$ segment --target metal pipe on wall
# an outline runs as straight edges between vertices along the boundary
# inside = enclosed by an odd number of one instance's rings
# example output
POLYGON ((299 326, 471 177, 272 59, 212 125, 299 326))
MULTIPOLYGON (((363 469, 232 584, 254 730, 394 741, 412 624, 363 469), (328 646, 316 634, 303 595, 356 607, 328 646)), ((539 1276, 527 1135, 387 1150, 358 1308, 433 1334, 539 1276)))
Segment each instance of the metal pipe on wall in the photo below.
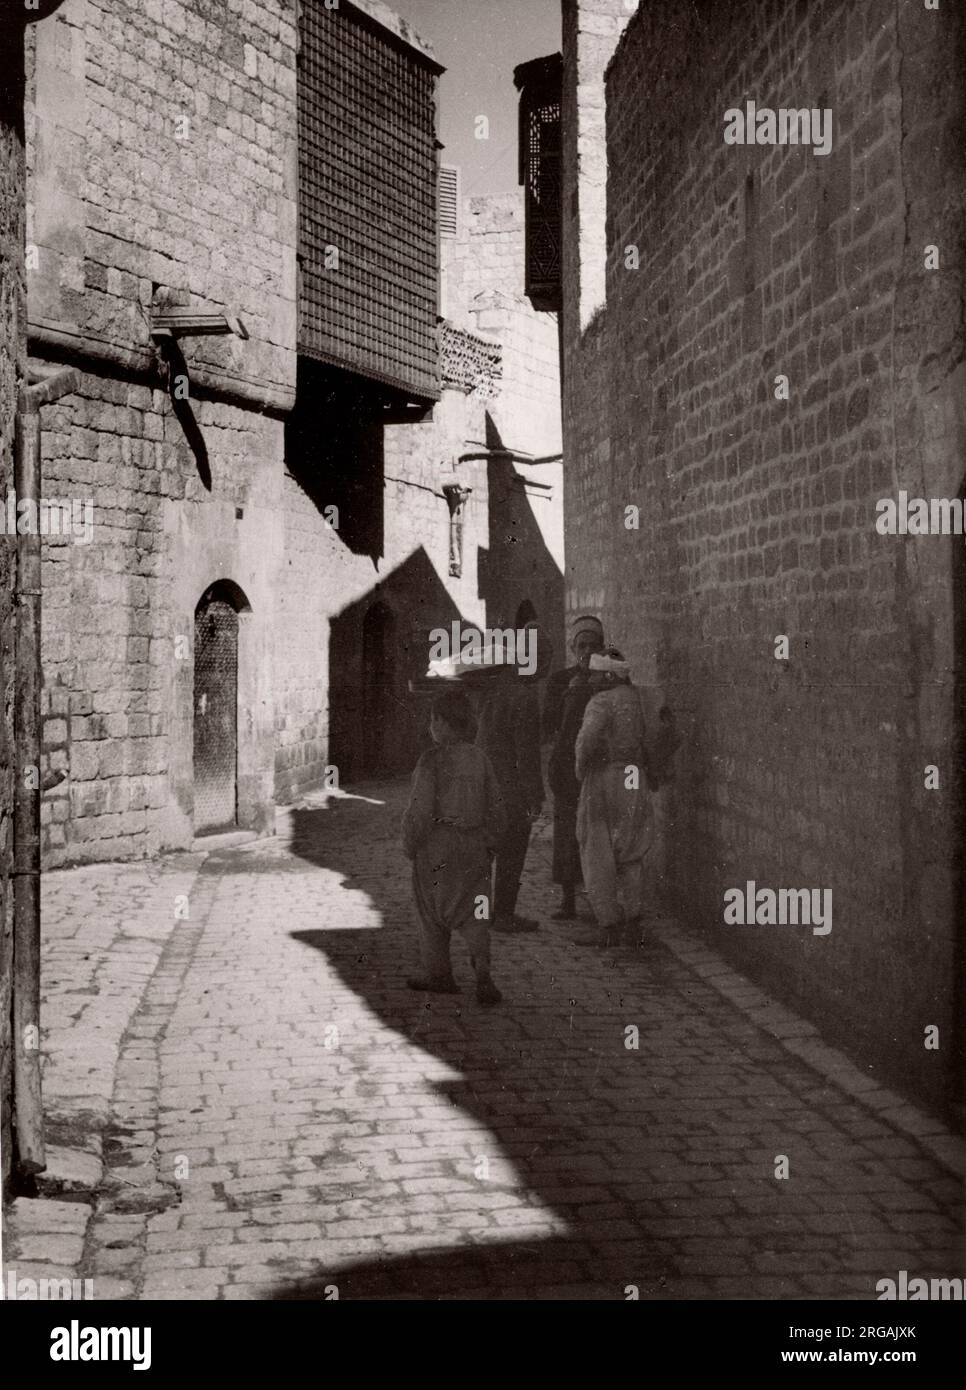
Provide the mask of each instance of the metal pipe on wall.
POLYGON ((25 514, 34 523, 18 531, 14 623, 15 665, 14 733, 16 756, 13 813, 14 948, 13 953, 13 1057, 17 1162, 21 1173, 36 1174, 46 1167, 40 1061, 40 974, 41 958, 40 891, 41 718, 41 574, 42 552, 39 519, 41 480, 41 407, 79 389, 80 372, 70 368, 19 390, 15 440, 14 489, 19 503, 30 502, 25 514))

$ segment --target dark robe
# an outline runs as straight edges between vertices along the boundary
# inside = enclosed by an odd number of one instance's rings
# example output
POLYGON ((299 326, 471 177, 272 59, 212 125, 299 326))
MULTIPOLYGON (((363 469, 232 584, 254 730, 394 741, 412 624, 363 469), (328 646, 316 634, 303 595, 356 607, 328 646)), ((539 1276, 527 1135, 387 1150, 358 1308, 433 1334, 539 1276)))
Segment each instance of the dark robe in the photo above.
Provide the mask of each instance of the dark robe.
POLYGON ((578 665, 552 675, 548 683, 544 708, 544 733, 555 735, 548 765, 548 780, 554 799, 553 880, 565 889, 571 889, 582 880, 579 848, 576 836, 576 821, 580 787, 575 771, 575 746, 587 704, 594 692, 589 683, 589 674, 578 665))

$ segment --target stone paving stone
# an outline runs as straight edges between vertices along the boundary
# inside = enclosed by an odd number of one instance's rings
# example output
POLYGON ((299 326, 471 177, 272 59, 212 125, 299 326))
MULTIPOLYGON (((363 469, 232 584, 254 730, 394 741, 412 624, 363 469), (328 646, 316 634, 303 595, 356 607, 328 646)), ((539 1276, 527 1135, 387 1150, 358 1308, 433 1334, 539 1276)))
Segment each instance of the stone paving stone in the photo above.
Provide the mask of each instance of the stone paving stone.
MULTIPOLYGON (((406 788, 399 783, 364 789, 369 801, 342 794, 280 817, 279 838, 151 865, 108 866, 49 875, 57 971, 49 977, 74 1064, 45 1078, 54 1113, 88 1095, 107 1139, 108 1172, 77 1267, 93 1270, 100 1298, 318 1298, 336 1284, 341 1298, 626 1299, 629 1285, 643 1298, 869 1298, 871 1281, 899 1268, 958 1274, 959 1231, 952 1217, 961 1147, 933 1120, 872 1081, 802 1022, 664 917, 656 921, 642 948, 599 952, 573 944, 584 924, 550 924, 550 847, 545 823, 532 844, 520 910, 543 921, 538 935, 494 940, 494 966, 506 1003, 489 1012, 475 1006, 462 942, 453 942, 459 996, 414 997, 403 984, 417 958, 407 867, 395 840, 406 788), (165 914, 176 891, 189 893, 192 919, 173 928, 165 914), (68 999, 77 954, 90 955, 74 986, 105 993, 68 999), (775 1180, 776 1154, 790 1157, 790 1179, 775 1180), (637 1051, 623 1046, 629 1022, 640 1028, 637 1051), (78 921, 83 916, 98 926, 97 946, 78 921)), ((84 1228, 49 1226, 34 1235, 53 1260, 59 1238, 79 1240, 84 1228)))
POLYGON ((10 1222, 16 1231, 16 1239, 21 1241, 38 1235, 55 1234, 83 1238, 91 1209, 84 1203, 43 1199, 35 1200, 19 1197, 11 1205, 9 1211, 10 1222))
POLYGON ((100 1147, 95 1136, 88 1136, 80 1141, 87 1147, 58 1145, 48 1142, 45 1147, 46 1169, 38 1176, 37 1185, 42 1194, 55 1194, 68 1192, 89 1193, 96 1189, 102 1179, 103 1167, 99 1151, 100 1147))
POLYGON ((96 1275, 94 1282, 94 1294, 95 1300, 116 1300, 123 1301, 133 1299, 135 1295, 135 1285, 133 1281, 119 1277, 96 1275))
POLYGON ((8 1254, 8 1260, 21 1262, 48 1261, 74 1270, 80 1265, 83 1249, 83 1237, 66 1235, 60 1232, 43 1232, 25 1233, 18 1230, 8 1254))

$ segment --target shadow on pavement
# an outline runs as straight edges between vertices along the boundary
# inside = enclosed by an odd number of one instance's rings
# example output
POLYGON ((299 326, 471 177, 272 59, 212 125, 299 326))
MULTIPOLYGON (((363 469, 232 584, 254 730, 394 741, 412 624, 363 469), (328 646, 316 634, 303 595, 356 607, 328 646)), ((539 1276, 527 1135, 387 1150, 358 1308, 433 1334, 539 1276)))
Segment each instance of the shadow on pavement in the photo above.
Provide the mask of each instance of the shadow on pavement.
MULTIPOLYGON (((413 1239, 431 1241, 438 1221, 440 1246, 403 1255, 376 1255, 315 1281, 299 1280, 276 1290, 276 1299, 321 1299, 337 1277, 340 1298, 626 1298, 626 1285, 636 1285, 641 1298, 701 1297, 699 1267, 706 1257, 716 1275, 747 1270, 751 1245, 715 1219, 721 1211, 741 1215, 723 1180, 703 1188, 708 1197, 696 1202, 688 1178, 725 1176, 700 1166, 730 1158, 745 1168, 743 1194, 756 1190, 737 1138, 721 1134, 722 1105, 731 1105, 716 1075, 695 1076, 680 1097, 677 1080, 701 1029, 701 1008, 711 992, 658 945, 603 955, 573 945, 574 928, 545 924, 537 936, 495 943, 494 968, 506 1002, 490 1013, 475 1005, 463 942, 454 940, 454 965, 462 994, 430 1001, 404 986, 417 958, 407 870, 396 840, 403 791, 397 787, 387 805, 346 797, 293 813, 292 853, 304 862, 340 873, 347 887, 364 891, 382 918, 382 928, 296 931, 293 938, 324 953, 345 984, 386 1026, 447 1064, 461 1079, 423 1083, 487 1130, 516 1175, 514 1190, 557 1230, 537 1237, 491 1223, 460 1233, 458 1217, 476 1205, 472 1193, 447 1204, 446 1191, 466 1193, 469 1159, 441 1159, 443 1171, 453 1176, 427 1186, 436 1204, 413 1239), (641 1051, 624 1048, 624 1027, 631 1022, 640 1027, 641 1051), (647 998, 661 1004, 648 1018, 647 998), (672 1108, 673 1125, 662 1123, 672 1108)), ((782 1060, 777 1047, 735 1013, 728 1042, 749 1067, 782 1060)), ((479 1211, 500 1185, 480 1182, 479 1211)), ((773 1198, 764 1173, 759 1183, 763 1202, 773 1198)))

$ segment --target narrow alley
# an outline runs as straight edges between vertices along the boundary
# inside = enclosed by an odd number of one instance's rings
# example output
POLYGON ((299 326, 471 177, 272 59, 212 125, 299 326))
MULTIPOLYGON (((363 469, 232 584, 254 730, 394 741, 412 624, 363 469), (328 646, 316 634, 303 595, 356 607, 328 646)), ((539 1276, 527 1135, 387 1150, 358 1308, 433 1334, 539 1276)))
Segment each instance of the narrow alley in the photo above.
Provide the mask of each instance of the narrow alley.
POLYGON ((542 921, 539 935, 495 939, 495 972, 506 1002, 490 1012, 475 1005, 463 943, 453 943, 461 995, 428 1000, 404 985, 417 954, 407 870, 396 835, 407 782, 374 783, 280 814, 276 839, 141 865, 87 867, 50 873, 45 886, 46 1090, 52 1138, 89 1151, 88 1175, 41 1201, 19 1198, 11 1216, 9 1261, 21 1276, 92 1277, 97 1299, 874 1298, 877 1279, 957 1271, 955 1143, 938 1124, 884 1091, 670 920, 653 920, 643 947, 600 951, 573 944, 581 924, 550 922, 550 839, 542 824, 530 854, 521 907, 542 921))

